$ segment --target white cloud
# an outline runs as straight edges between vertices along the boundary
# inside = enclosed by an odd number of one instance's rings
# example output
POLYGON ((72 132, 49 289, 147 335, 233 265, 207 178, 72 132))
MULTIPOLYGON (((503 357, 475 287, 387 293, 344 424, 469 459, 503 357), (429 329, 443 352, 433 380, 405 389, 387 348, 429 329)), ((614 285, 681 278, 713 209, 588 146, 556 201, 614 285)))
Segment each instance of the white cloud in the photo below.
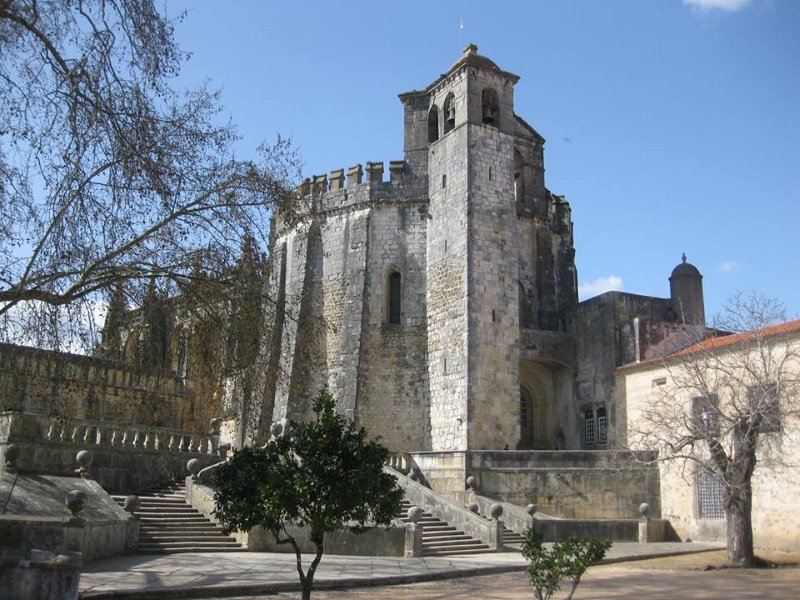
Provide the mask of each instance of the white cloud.
POLYGON ((736 272, 740 270, 740 265, 735 261, 725 261, 718 266, 718 270, 724 273, 729 273, 736 272))
POLYGON ((623 281, 621 277, 616 275, 609 275, 611 276, 597 278, 592 281, 579 284, 578 289, 581 299, 592 297, 610 291, 618 291, 623 289, 623 281))
POLYGON ((695 9, 706 12, 713 10, 718 10, 730 12, 734 12, 742 9, 751 4, 752 0, 683 0, 683 3, 695 9))

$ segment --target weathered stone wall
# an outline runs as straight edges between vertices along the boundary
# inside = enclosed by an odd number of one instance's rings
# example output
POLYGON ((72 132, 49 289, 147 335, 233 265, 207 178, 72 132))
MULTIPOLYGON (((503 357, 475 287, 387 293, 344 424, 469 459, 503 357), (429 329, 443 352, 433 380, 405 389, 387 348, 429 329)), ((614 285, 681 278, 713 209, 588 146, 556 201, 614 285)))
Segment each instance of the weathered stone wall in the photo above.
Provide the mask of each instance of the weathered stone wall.
POLYGON ((74 354, 47 351, 7 344, 0 344, 0 410, 16 410, 59 415, 67 417, 188 429, 207 428, 208 420, 201 422, 197 419, 202 413, 201 407, 195 406, 191 386, 169 374, 152 373, 118 365, 108 361, 74 354))
POLYGON ((608 448, 621 447, 619 428, 624 428, 624 422, 617 419, 618 412, 625 407, 616 407, 614 369, 622 365, 666 354, 680 346, 688 344, 689 337, 674 320, 670 300, 619 292, 608 292, 580 303, 579 309, 578 334, 580 341, 578 349, 578 375, 576 385, 576 411, 579 416, 587 410, 605 407, 609 416, 609 435, 608 448))
POLYGON ((438 493, 462 505, 467 502, 469 495, 466 486, 466 478, 474 475, 476 488, 482 496, 524 507, 528 504, 536 504, 540 512, 553 516, 577 519, 638 519, 640 503, 650 504, 652 517, 659 518, 661 509, 659 474, 657 466, 636 464, 627 452, 539 451, 469 451, 440 453, 436 452, 412 453, 413 466, 420 474, 420 479, 438 493))
MULTIPOLYGON (((457 127, 429 148, 430 211, 431 221, 428 228, 427 251, 427 266, 428 354, 427 367, 430 383, 430 407, 431 449, 441 451, 467 448, 467 434, 468 323, 467 276, 468 209, 465 199, 468 193, 467 157, 463 150, 467 143, 467 128, 463 125, 457 127)), ((463 92, 457 88, 454 100, 457 116, 463 92)))
POLYGON ((427 202, 409 201, 376 204, 373 209, 370 223, 368 268, 367 272, 368 292, 365 296, 363 320, 364 324, 362 353, 360 357, 361 383, 358 394, 357 421, 366 427, 371 435, 379 435, 386 446, 394 450, 430 447, 430 435, 426 425, 430 419, 428 373, 424 367, 427 357, 426 312, 426 258, 427 202), (388 277, 393 271, 401 275, 400 323, 390 323, 388 317, 388 277))
MULTIPOLYGON (((513 199, 513 137, 491 125, 469 125, 469 136, 470 149, 469 180, 469 278, 468 295, 469 317, 469 438, 467 447, 473 449, 515 447, 520 438, 519 421, 519 365, 519 277, 516 206, 513 199)), ((478 85, 504 89, 503 80, 492 78, 487 81, 478 81, 478 85)), ((508 90, 502 98, 512 93, 508 90)))

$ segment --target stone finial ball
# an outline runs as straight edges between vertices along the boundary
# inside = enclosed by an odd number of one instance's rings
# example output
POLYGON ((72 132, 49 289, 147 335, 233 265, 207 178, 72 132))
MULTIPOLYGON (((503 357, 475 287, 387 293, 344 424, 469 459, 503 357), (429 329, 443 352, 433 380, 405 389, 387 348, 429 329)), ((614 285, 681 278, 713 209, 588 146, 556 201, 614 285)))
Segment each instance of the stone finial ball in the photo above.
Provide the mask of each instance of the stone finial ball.
POLYGON ((87 450, 80 450, 76 455, 76 460, 81 469, 87 469, 91 463, 93 458, 91 452, 87 450))
POLYGON ((20 447, 15 444, 10 444, 6 446, 5 455, 5 459, 6 463, 12 464, 16 462, 20 455, 20 447))
POLYGON ((532 503, 531 503, 526 506, 526 511, 529 515, 533 516, 537 511, 537 505, 532 503))
POLYGON ((474 476, 471 475, 466 478, 466 485, 467 489, 470 489, 475 490, 476 484, 476 480, 474 476))
POLYGON ((86 494, 81 490, 73 490, 68 492, 65 499, 65 504, 74 516, 84 507, 86 499, 86 494))
POLYGON ((503 512, 503 508, 501 504, 497 503, 493 503, 490 508, 490 513, 491 517, 497 520, 502 516, 503 512))
POLYGON ((125 499, 123 507, 125 511, 131 514, 140 508, 141 504, 141 499, 136 495, 128 495, 125 499))
POLYGON ((272 424, 270 430, 273 436, 277 437, 280 436, 283 431, 283 426, 281 422, 277 421, 273 423, 272 424))
POLYGON ((186 462, 186 467, 188 471, 192 476, 196 476, 202 468, 202 463, 198 458, 193 458, 186 462))
POLYGON ((643 503, 639 505, 639 509, 640 515, 644 517, 648 515, 650 510, 649 504, 645 503, 643 503))
POLYGON ((413 523, 417 523, 421 518, 423 514, 423 510, 417 506, 412 506, 408 511, 407 516, 408 520, 413 523))
POLYGON ((480 513, 479 512, 479 507, 477 503, 473 502, 474 503, 470 503, 467 507, 470 511, 476 514, 480 513))
POLYGON ((220 428, 222 421, 223 420, 217 417, 213 417, 210 421, 211 432, 217 434, 215 433, 219 433, 220 428))

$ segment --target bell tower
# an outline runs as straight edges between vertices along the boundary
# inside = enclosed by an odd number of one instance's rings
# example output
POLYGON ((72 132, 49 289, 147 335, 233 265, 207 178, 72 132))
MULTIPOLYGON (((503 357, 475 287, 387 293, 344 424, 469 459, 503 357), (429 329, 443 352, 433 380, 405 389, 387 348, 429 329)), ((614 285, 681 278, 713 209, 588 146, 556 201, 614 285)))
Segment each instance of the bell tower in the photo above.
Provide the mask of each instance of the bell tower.
POLYGON ((428 372, 430 384, 430 434, 433 451, 502 448, 519 440, 519 321, 517 233, 514 175, 515 171, 513 89, 518 77, 499 68, 494 62, 477 53, 477 46, 468 45, 457 62, 423 91, 401 95, 406 108, 406 162, 418 177, 426 177, 429 202, 427 238, 427 290, 428 372))

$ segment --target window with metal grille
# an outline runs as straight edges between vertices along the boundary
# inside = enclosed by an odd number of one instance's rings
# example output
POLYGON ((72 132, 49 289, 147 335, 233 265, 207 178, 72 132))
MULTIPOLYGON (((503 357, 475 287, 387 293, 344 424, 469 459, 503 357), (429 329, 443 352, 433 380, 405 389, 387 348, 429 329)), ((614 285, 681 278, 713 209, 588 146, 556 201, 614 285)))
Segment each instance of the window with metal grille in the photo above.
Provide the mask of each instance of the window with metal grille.
POLYGON ((585 445, 594 445, 595 441, 595 427, 594 414, 592 410, 586 410, 584 416, 584 439, 585 445))
POLYGON ((597 408, 597 439, 599 444, 603 444, 607 443, 607 418, 605 408, 597 408))
POLYGON ((698 518, 720 520, 725 518, 724 507, 724 484, 718 476, 712 473, 706 472, 702 472, 698 475, 697 486, 697 496, 698 518))

